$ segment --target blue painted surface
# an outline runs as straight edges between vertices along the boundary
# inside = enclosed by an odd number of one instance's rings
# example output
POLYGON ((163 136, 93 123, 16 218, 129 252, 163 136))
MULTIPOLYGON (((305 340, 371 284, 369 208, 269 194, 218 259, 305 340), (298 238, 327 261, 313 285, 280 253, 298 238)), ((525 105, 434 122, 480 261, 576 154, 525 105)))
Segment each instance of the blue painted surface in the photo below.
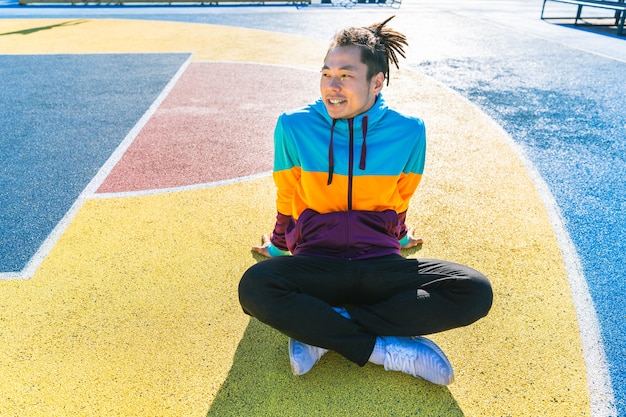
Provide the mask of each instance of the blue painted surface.
POLYGON ((626 63, 581 52, 536 39, 524 39, 519 37, 503 42, 497 53, 477 59, 455 59, 424 63, 419 68, 460 92, 494 118, 523 148, 549 186, 561 210, 568 231, 577 249, 598 315, 605 344, 619 415, 626 415, 626 368, 623 360, 626 353, 626 305, 626 196, 625 187, 626 165, 626 111, 624 107, 626 63))
POLYGON ((189 55, 183 54, 134 54, 118 55, 98 54, 94 55, 24 55, 0 56, 0 77, 2 81, 0 131, 0 240, 0 272, 20 272, 112 153, 158 96, 189 55))

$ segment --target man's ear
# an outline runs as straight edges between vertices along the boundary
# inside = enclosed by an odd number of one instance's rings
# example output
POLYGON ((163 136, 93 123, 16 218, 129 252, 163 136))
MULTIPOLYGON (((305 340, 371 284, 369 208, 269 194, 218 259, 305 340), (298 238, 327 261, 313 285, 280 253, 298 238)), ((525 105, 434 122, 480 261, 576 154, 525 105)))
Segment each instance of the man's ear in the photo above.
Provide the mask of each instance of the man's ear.
POLYGON ((376 95, 381 92, 382 89, 384 85, 385 76, 384 76, 383 72, 378 72, 372 79, 372 84, 371 82, 372 90, 372 95, 376 95))

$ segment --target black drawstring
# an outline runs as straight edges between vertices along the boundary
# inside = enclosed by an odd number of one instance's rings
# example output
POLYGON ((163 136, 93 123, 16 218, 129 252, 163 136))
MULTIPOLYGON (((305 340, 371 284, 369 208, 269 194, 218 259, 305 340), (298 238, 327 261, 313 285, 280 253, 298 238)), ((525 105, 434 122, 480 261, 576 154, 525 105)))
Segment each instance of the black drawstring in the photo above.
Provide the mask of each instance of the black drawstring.
POLYGON ((361 170, 365 170, 366 166, 366 140, 368 124, 368 116, 365 116, 362 121, 362 130, 363 140, 361 154, 359 167, 361 170))
MULTIPOLYGON (((329 164, 327 185, 330 185, 332 183, 334 171, 334 148, 333 144, 334 130, 337 120, 333 118, 331 127, 330 140, 328 155, 328 164, 329 164)), ((367 151, 366 144, 366 139, 368 128, 368 116, 365 116, 362 120, 362 131, 363 139, 359 167, 361 170, 365 170, 366 166, 366 155, 367 151)))

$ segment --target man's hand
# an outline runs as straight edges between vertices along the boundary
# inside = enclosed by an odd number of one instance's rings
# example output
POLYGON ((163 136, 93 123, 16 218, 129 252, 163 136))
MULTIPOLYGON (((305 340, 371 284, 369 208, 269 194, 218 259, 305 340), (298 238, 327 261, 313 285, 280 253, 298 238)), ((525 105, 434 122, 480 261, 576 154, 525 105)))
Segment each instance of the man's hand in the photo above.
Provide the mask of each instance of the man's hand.
POLYGON ((265 233, 262 237, 262 245, 260 246, 252 246, 252 251, 256 252, 266 257, 271 257, 268 250, 269 247, 271 242, 269 236, 265 233))
POLYGON ((402 246, 402 249, 407 249, 421 244, 425 241, 421 238, 417 237, 414 236, 414 228, 410 228, 407 232, 407 236, 409 237, 409 242, 402 246))

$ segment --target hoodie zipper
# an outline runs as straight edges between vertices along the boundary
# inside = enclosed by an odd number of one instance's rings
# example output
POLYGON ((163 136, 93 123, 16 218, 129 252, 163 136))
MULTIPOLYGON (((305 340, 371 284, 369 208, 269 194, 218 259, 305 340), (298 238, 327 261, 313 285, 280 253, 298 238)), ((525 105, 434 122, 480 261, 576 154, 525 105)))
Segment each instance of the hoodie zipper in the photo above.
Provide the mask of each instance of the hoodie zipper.
MULTIPOLYGON (((348 176, 347 199, 346 226, 346 253, 350 253, 351 241, 351 225, 349 213, 352 209, 352 199, 353 177, 354 148, 354 130, 353 128, 354 118, 348 119, 349 135, 349 151, 348 176)), ((351 259, 349 256, 347 259, 351 259)))
POLYGON ((352 211, 352 199, 353 189, 352 191, 353 183, 353 173, 354 151, 354 128, 353 130, 354 118, 348 119, 349 131, 349 154, 348 177, 348 196, 347 194, 348 202, 348 211, 352 211))

